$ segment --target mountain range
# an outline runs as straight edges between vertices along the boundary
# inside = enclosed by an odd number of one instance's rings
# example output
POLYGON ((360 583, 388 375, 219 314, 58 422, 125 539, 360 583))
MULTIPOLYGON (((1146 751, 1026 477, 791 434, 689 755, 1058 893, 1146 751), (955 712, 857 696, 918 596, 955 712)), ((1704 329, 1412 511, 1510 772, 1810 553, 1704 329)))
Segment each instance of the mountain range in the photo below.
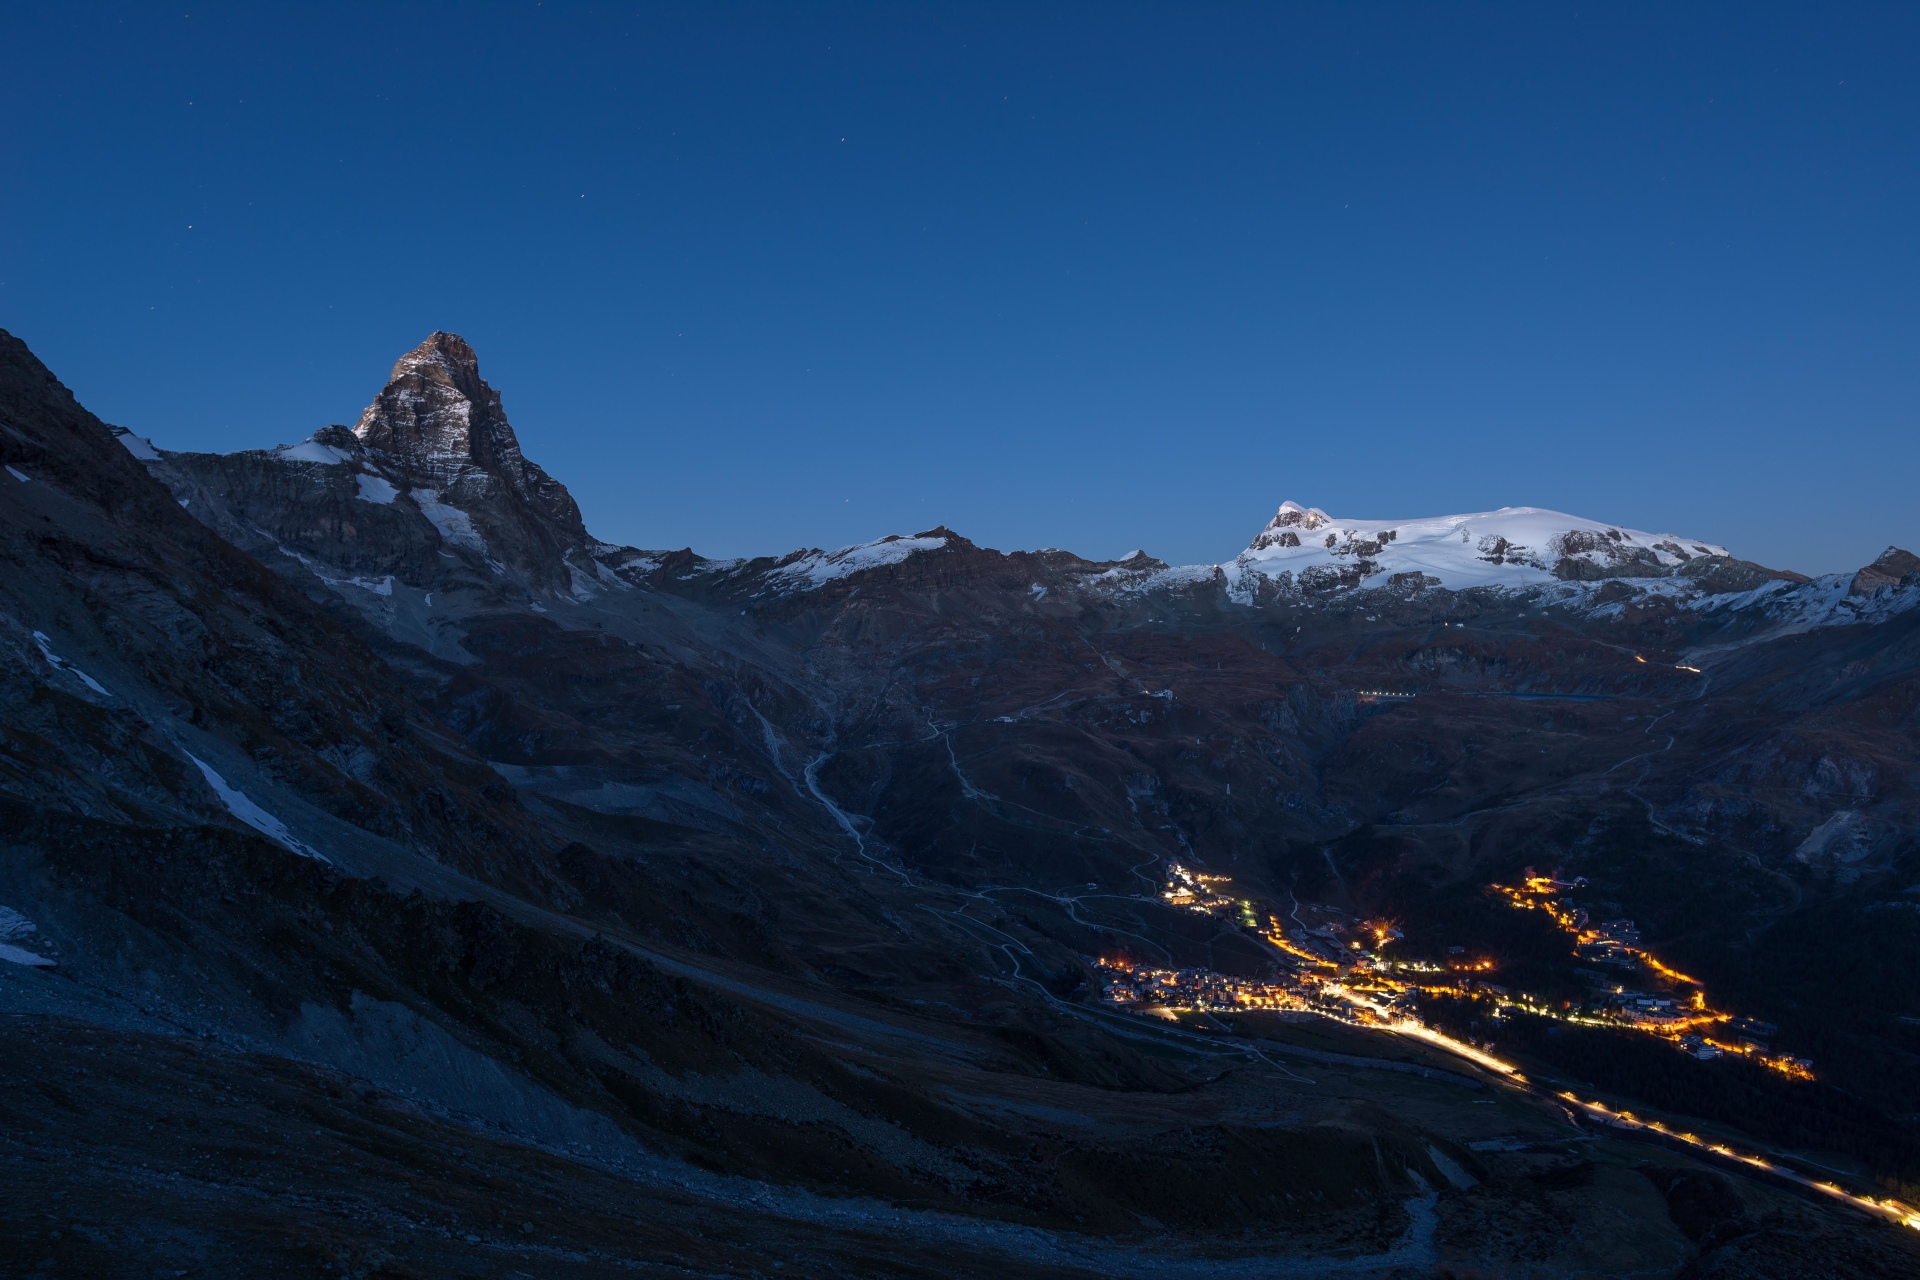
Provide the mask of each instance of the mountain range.
POLYGON ((564 485, 527 458, 467 342, 439 332, 403 357, 361 418, 289 445, 220 455, 172 451, 90 415, 17 338, 0 334, 0 943, 8 1063, 5 1230, 18 1258, 87 1274, 610 1275, 1906 1275, 1920 1267, 1920 1237, 1773 1177, 1586 1121, 1558 1090, 1661 1116, 1866 1196, 1920 1197, 1920 839, 1920 558, 1895 547, 1855 573, 1813 578, 1744 561, 1715 543, 1523 507, 1427 519, 1338 519, 1288 500, 1231 562, 1198 566, 983 548, 944 526, 850 547, 727 560, 597 541, 564 485), (1431 1023, 1555 1086, 1522 1088, 1464 1053, 1324 1011, 1138 1016, 1105 999, 1116 965, 1252 984, 1286 963, 1255 922, 1345 976, 1348 945, 1444 975, 1470 957, 1500 978, 1436 980, 1431 1023), (1638 944, 1809 1070, 1790 1078, 1544 1012, 1587 1007, 1611 977, 1489 887, 1552 876, 1595 919, 1631 920, 1638 944), (1231 887, 1212 914, 1191 908, 1180 875, 1231 887))

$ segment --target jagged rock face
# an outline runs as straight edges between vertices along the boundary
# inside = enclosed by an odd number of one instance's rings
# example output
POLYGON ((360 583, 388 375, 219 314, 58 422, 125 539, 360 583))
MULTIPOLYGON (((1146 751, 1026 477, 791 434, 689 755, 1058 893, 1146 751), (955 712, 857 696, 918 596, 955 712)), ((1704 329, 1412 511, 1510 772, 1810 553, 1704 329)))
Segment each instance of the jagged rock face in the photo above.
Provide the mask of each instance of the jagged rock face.
POLYGON ((392 378, 352 427, 328 426, 298 445, 221 455, 162 452, 129 435, 119 437, 192 513, 227 539, 284 572, 304 573, 359 605, 389 611, 396 582, 423 593, 467 589, 493 594, 503 589, 574 595, 599 590, 612 574, 595 560, 605 549, 588 537, 577 505, 564 486, 524 456, 497 393, 481 376, 473 349, 459 336, 439 331, 395 363, 392 378))
POLYGON ((438 331, 395 363, 388 384, 366 409, 354 429, 354 435, 415 474, 450 485, 465 468, 498 469, 501 463, 525 465, 516 438, 507 422, 499 395, 479 374, 477 356, 461 337, 438 331))
MULTIPOLYGON (((17 340, 0 331, 0 457, 12 468, 0 513, 0 773, 0 806, 42 809, 92 821, 184 830, 229 822, 232 808, 188 760, 207 760, 251 797, 249 813, 301 804, 332 817, 343 849, 364 838, 421 851, 446 865, 493 869, 535 884, 545 876, 530 860, 538 842, 495 776, 388 682, 374 656, 324 612, 196 521, 17 340)), ((297 843, 303 849, 328 839, 307 829, 297 843)))
POLYGON ((578 509, 565 487, 524 457, 497 392, 480 376, 476 354, 460 336, 438 331, 395 363, 389 382, 361 416, 352 431, 381 461, 447 496, 482 496, 497 483, 539 508, 542 514, 584 542, 586 537, 578 509))
POLYGON ((485 552, 529 570, 545 585, 565 581, 563 566, 569 552, 583 552, 589 541, 577 505, 564 486, 525 458, 496 391, 480 376, 476 354, 460 336, 438 331, 396 363, 388 384, 362 414, 352 433, 365 445, 372 460, 399 482, 432 519, 435 504, 466 513, 485 552))

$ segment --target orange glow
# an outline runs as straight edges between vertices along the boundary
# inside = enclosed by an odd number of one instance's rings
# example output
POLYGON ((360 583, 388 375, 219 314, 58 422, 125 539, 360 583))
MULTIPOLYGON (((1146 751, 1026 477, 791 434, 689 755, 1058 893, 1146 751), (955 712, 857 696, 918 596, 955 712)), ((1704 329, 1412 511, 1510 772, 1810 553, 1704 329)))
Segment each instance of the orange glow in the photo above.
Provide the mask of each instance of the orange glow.
POLYGON ((1614 1111, 1601 1104, 1584 1100, 1564 1091, 1556 1095, 1604 1123, 1626 1128, 1651 1131, 1693 1147, 1776 1175, 1912 1229, 1920 1230, 1920 1212, 1892 1197, 1878 1200, 1853 1194, 1829 1181, 1817 1181, 1757 1156, 1737 1152, 1722 1143, 1710 1143, 1690 1133, 1678 1132, 1656 1121, 1639 1120, 1627 1111, 1614 1111))
POLYGON ((1290 955, 1319 967, 1330 968, 1338 968, 1337 964, 1315 953, 1296 945, 1276 928, 1271 932, 1262 936, 1270 945, 1290 955))
POLYGON ((1699 980, 1662 964, 1649 953, 1639 949, 1629 949, 1639 960, 1660 976, 1669 980, 1698 987, 1702 985, 1699 980))
MULTIPOLYGON (((1732 1015, 1709 1007, 1702 981, 1663 963, 1644 948, 1628 944, 1638 939, 1632 934, 1614 934, 1611 924, 1601 927, 1581 927, 1584 914, 1569 900, 1555 896, 1573 886, 1552 876, 1527 874, 1520 887, 1498 884, 1488 885, 1488 891, 1502 897, 1516 908, 1546 911, 1564 931, 1574 936, 1577 948, 1599 947, 1605 956, 1627 956, 1665 982, 1694 988, 1685 1010, 1625 1011, 1624 1016, 1602 1024, 1659 1036, 1677 1044, 1685 1033, 1694 1033, 1732 1015)), ((1738 1053, 1763 1062, 1773 1070, 1797 1079, 1815 1079, 1807 1065, 1790 1057, 1766 1057, 1743 1045, 1724 1044, 1703 1038, 1704 1042, 1723 1053, 1738 1053)), ((1487 966, 1472 961, 1449 964, 1454 972, 1473 972, 1487 966)), ((1597 1021, 1575 1017, 1574 1021, 1597 1021)))

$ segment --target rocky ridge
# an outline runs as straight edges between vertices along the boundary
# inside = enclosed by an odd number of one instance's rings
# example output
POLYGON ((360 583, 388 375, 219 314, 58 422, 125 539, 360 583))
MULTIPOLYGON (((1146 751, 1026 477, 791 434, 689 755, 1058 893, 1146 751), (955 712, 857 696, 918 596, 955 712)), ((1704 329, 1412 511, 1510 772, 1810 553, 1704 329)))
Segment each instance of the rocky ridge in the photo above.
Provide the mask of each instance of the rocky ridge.
MULTIPOLYGON (((397 362, 389 381, 352 429, 329 426, 298 445, 226 455, 171 454, 124 435, 191 511, 242 547, 389 620, 396 585, 424 595, 509 592, 529 603, 580 602, 637 586, 703 598, 772 603, 869 575, 940 574, 939 559, 910 570, 909 560, 982 554, 982 549, 949 529, 934 529, 833 550, 803 549, 782 555, 716 562, 695 554, 617 547, 591 538, 566 487, 523 456, 496 391, 480 376, 477 356, 459 336, 438 332, 397 362)), ((1123 561, 1091 562, 1063 552, 1001 552, 1001 573, 1032 572, 1027 591, 1095 603, 1151 594, 1208 596, 1246 607, 1285 598, 1349 609, 1373 592, 1494 591, 1577 612, 1619 612, 1623 599, 1656 595, 1698 612, 1749 612, 1781 626, 1831 625, 1920 603, 1898 549, 1847 579, 1847 597, 1892 593, 1867 609, 1832 600, 1831 584, 1737 559, 1723 547, 1671 534, 1650 534, 1537 508, 1391 521, 1344 521, 1288 500, 1238 557, 1220 565, 1170 566, 1141 552, 1123 561)))

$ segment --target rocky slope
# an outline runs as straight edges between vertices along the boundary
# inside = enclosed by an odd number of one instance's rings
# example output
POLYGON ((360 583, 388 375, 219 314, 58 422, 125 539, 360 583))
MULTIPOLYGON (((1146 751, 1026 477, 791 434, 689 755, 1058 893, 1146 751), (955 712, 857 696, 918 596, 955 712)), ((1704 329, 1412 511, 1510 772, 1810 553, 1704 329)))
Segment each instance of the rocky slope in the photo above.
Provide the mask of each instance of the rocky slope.
POLYGON ((60 1180, 62 1235, 16 1215, 14 1237, 77 1269, 176 1258, 218 1274, 324 1262, 355 1272, 600 1274, 628 1267, 947 1274, 1218 1274, 1197 1251, 1224 1248, 1250 1273, 1670 1273, 1689 1263, 1766 1268, 1842 1254, 1898 1270, 1904 1246, 1748 1185, 1698 1234, 1687 1179, 1637 1172, 1648 1152, 1574 1133, 1557 1111, 1488 1090, 1470 1065, 1370 1042, 1224 1038, 1119 1018, 1093 1007, 1090 957, 1125 946, 1232 973, 1265 963, 1242 935, 1159 901, 1170 860, 1229 874, 1249 896, 1401 921, 1408 948, 1439 957, 1480 908, 1479 887, 1528 863, 1566 863, 1677 957, 1832 1063, 1835 1088, 1893 1120, 1920 1074, 1914 997, 1895 983, 1813 982, 1836 933, 1906 956, 1920 748, 1920 568, 1895 551, 1853 576, 1809 581, 1735 560, 1721 547, 1526 509, 1425 521, 1337 521, 1289 503, 1234 562, 1197 567, 987 549, 944 527, 846 549, 728 562, 598 543, 563 486, 526 459, 466 343, 438 333, 404 358, 359 422, 287 447, 220 456, 169 452, 97 422, 11 337, 0 370, 6 693, 0 803, 9 806, 0 899, 23 923, 0 985, 28 1060, 93 1063, 82 1086, 16 1067, 21 1133, 0 1175, 33 1187, 67 1164, 115 1170, 108 1184, 60 1180), (289 1167, 265 1150, 233 1162, 243 1132, 337 1168, 355 1199, 275 1212, 269 1234, 220 1225, 289 1167), (155 1128, 62 1121, 146 1107, 150 1061, 181 1082, 155 1128))

